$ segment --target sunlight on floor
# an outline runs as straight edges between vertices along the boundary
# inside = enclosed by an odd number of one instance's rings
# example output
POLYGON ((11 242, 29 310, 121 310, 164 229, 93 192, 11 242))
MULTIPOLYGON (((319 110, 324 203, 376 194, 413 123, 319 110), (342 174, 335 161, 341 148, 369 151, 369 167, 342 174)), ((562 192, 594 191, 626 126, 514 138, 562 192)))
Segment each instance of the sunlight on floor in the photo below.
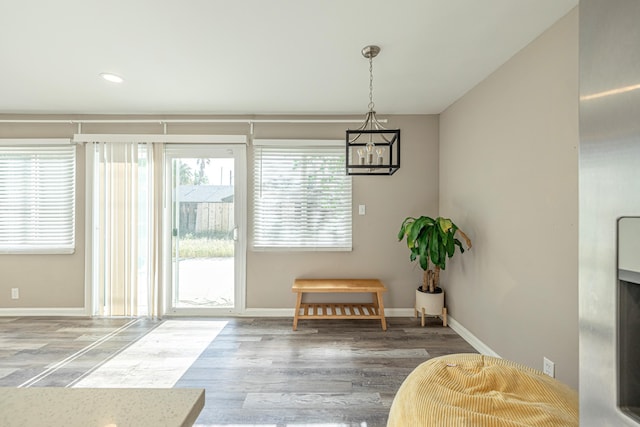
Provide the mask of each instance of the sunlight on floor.
POLYGON ((227 321, 210 321, 168 320, 76 383, 72 387, 123 388, 127 387, 146 388, 169 388, 173 386, 215 338, 226 325, 227 321))

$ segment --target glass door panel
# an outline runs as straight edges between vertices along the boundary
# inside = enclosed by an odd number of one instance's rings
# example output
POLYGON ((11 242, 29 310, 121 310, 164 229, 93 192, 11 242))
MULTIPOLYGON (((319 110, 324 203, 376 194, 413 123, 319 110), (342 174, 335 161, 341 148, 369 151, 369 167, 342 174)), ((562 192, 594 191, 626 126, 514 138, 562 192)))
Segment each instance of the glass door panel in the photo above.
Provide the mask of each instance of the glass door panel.
POLYGON ((169 312, 189 314, 196 312, 237 312, 239 307, 238 300, 238 244, 237 179, 237 154, 235 148, 203 147, 181 147, 167 150, 167 167, 170 180, 170 239, 171 278, 169 312))

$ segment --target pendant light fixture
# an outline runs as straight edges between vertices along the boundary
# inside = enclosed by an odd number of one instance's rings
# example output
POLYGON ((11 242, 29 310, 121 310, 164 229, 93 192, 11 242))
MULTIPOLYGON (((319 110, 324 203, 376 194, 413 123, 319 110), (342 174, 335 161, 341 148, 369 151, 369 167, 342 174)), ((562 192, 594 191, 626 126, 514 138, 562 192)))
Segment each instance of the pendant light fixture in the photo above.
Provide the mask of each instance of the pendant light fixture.
POLYGON ((346 131, 346 171, 348 175, 393 175, 400 167, 400 129, 387 129, 376 119, 375 105, 373 101, 373 58, 379 54, 380 48, 374 45, 367 45, 362 50, 362 55, 369 60, 369 110, 366 114, 363 124, 358 129, 346 131))

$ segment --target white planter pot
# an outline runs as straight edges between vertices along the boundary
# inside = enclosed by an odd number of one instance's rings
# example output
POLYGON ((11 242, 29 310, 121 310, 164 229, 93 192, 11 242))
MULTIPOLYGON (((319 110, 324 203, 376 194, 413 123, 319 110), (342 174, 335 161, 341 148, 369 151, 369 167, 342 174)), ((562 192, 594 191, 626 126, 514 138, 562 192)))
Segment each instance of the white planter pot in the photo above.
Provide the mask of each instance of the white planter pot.
POLYGON ((443 326, 447 326, 446 317, 446 309, 444 306, 444 291, 437 293, 429 293, 421 292, 416 289, 415 309, 417 318, 419 312, 421 315, 421 325, 425 326, 425 316, 440 316, 443 321, 443 326))

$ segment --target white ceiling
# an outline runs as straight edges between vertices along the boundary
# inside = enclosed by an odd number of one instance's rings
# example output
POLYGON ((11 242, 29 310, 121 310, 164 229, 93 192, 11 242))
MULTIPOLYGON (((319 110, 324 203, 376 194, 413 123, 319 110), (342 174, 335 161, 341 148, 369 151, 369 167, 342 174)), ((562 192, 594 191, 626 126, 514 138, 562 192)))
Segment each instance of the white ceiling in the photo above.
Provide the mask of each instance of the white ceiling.
POLYGON ((367 44, 378 44, 383 51, 374 60, 374 100, 379 114, 439 113, 578 4, 576 0, 184 0, 3 0, 0 4, 0 113, 206 114, 365 114, 368 103, 368 62, 359 51, 367 44), (107 71, 122 75, 126 81, 119 85, 103 81, 98 74, 107 71))

